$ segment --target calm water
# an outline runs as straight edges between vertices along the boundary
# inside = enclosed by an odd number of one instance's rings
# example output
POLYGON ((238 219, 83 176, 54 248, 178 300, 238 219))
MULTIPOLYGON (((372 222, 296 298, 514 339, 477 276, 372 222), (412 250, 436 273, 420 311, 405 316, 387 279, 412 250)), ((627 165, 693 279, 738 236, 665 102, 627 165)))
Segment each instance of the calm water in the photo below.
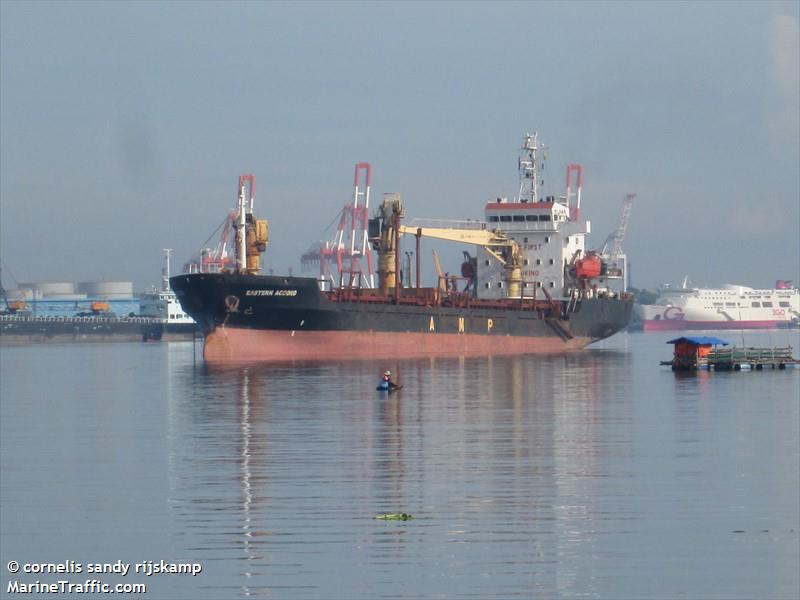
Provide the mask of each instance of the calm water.
MULTIPOLYGON (((0 348, 1 392, 0 581, 5 597, 9 578, 7 562, 139 562, 146 560, 202 563, 201 575, 99 575, 104 583, 146 583, 149 598, 261 596, 275 598, 798 598, 800 594, 800 370, 677 375, 657 364, 672 353, 663 334, 620 335, 583 354, 567 356, 248 366, 210 370, 194 363, 192 343, 152 344, 44 345, 0 348), (405 390, 388 398, 374 391, 381 370, 394 370, 405 390), (416 517, 406 523, 375 520, 377 514, 403 511, 416 517)), ((800 344, 797 332, 745 335, 748 345, 800 344)), ((88 579, 87 574, 53 577, 17 574, 18 582, 88 579)))

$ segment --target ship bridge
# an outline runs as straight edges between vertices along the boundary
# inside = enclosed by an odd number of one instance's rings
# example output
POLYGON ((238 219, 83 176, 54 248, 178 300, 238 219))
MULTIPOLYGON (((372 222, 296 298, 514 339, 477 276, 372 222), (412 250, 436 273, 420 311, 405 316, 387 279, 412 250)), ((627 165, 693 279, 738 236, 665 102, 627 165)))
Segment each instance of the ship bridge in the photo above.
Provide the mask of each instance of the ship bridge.
POLYGON ((485 208, 486 220, 490 225, 495 224, 501 228, 512 226, 516 229, 527 230, 552 230, 557 229, 558 223, 569 221, 569 210, 567 206, 550 197, 546 200, 534 203, 526 202, 519 202, 509 203, 499 199, 495 202, 487 203, 485 208))
MULTIPOLYGON (((547 196, 542 201, 510 202, 501 199, 485 204, 486 227, 491 230, 499 230, 518 243, 522 253, 522 293, 526 296, 533 296, 538 288, 544 288, 555 297, 565 295, 565 268, 575 256, 583 254, 585 246, 585 236, 589 231, 590 224, 570 220, 570 210, 564 199, 547 196)), ((505 294, 502 270, 485 251, 480 249, 477 268, 478 292, 480 297, 502 298, 505 294)))

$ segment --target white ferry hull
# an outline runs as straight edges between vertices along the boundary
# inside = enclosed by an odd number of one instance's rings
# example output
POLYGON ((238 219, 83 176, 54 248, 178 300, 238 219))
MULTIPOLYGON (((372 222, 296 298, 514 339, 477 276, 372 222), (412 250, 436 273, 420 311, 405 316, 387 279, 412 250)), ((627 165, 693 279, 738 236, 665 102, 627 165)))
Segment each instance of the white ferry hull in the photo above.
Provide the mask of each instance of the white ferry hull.
POLYGON ((637 319, 641 322, 643 331, 720 330, 765 329, 800 327, 800 289, 756 290, 742 286, 729 285, 722 289, 687 289, 671 290, 652 305, 636 305, 634 309, 637 319))

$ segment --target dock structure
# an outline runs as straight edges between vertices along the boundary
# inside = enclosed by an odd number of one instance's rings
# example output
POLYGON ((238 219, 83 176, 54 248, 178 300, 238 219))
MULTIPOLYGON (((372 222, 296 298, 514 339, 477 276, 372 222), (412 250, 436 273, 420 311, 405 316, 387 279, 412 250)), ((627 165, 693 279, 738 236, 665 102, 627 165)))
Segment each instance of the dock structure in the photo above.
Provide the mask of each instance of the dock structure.
POLYGON ((767 368, 776 369, 785 369, 786 367, 800 364, 800 360, 793 358, 791 346, 787 347, 761 348, 745 347, 741 348, 735 347, 715 349, 707 355, 703 361, 699 361, 699 367, 717 371, 730 370, 744 370, 748 369, 761 370, 767 368))
POLYGON ((800 360, 793 357, 791 346, 785 347, 763 348, 729 346, 728 342, 715 337, 694 336, 677 338, 666 342, 674 345, 673 359, 669 361, 661 361, 660 365, 671 366, 673 371, 691 371, 698 370, 731 371, 777 369, 781 370, 800 364, 800 360))

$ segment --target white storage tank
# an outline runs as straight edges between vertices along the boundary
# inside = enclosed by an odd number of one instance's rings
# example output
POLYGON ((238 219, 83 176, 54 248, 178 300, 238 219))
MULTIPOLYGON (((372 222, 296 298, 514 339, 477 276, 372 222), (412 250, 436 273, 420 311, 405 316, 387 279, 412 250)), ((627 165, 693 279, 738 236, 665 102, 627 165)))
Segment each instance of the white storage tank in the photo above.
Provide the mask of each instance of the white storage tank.
POLYGON ((64 300, 81 299, 86 296, 76 292, 74 283, 70 282, 41 282, 37 283, 20 283, 20 289, 25 297, 33 299, 45 299, 64 300))
POLYGON ((129 281, 101 281, 97 282, 82 282, 78 283, 78 291, 91 298, 116 299, 132 299, 134 295, 133 292, 133 283, 129 281))

